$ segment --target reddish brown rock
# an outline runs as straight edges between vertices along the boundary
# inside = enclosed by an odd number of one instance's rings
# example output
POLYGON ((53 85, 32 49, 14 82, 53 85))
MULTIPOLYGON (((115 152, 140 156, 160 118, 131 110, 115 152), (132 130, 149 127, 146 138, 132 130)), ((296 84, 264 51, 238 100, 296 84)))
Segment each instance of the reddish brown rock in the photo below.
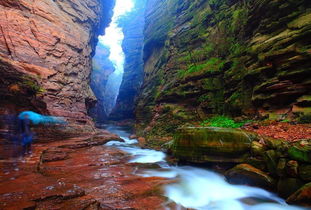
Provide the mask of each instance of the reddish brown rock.
POLYGON ((143 147, 146 145, 146 139, 144 137, 140 137, 137 139, 140 146, 143 147))
MULTIPOLYGON (((33 157, 27 156, 24 162, 15 158, 5 158, 0 161, 0 209, 22 209, 26 208, 49 209, 160 209, 164 199, 160 194, 160 187, 167 182, 162 178, 153 177, 149 178, 139 177, 133 174, 136 168, 127 163, 128 157, 125 153, 115 148, 106 147, 101 145, 96 146, 89 143, 93 141, 85 137, 67 139, 60 141, 41 144, 35 144, 33 147, 33 157), (80 147, 73 147, 76 145, 80 145, 80 147)), ((113 139, 115 135, 106 133, 101 136, 106 139, 113 139)))
POLYGON ((306 184, 290 196, 286 201, 291 204, 294 204, 307 206, 311 206, 311 183, 308 183, 306 184))
POLYGON ((97 0, 75 0, 55 1, 45 0, 39 1, 15 0, 2 0, 0 4, 0 53, 1 80, 0 89, 0 97, 7 100, 1 100, 0 106, 3 107, 5 103, 15 104, 14 112, 28 109, 47 114, 66 117, 70 123, 77 125, 72 128, 72 133, 84 130, 88 132, 93 132, 93 124, 87 114, 87 109, 96 99, 88 84, 91 67, 91 60, 99 33, 104 33, 103 28, 108 24, 114 0, 101 1, 97 0), (21 96, 23 103, 19 103, 15 100, 21 96))

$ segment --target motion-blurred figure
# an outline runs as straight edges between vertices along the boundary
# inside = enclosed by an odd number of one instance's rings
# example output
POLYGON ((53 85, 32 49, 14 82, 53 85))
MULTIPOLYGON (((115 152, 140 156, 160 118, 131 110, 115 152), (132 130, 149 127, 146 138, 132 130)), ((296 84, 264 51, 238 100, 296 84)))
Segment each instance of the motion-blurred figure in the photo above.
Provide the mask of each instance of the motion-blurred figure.
POLYGON ((30 125, 31 123, 29 117, 30 116, 26 114, 23 118, 19 119, 19 125, 21 137, 21 141, 23 148, 23 155, 31 154, 31 146, 33 139, 33 134, 31 131, 30 125))
POLYGON ((49 116, 42 115, 32 111, 23 111, 25 112, 21 112, 18 116, 19 121, 20 135, 21 141, 23 148, 23 155, 30 154, 31 154, 31 147, 33 140, 34 133, 31 130, 31 124, 49 124, 47 125, 56 124, 66 124, 66 120, 65 122, 64 119, 59 117, 49 116))

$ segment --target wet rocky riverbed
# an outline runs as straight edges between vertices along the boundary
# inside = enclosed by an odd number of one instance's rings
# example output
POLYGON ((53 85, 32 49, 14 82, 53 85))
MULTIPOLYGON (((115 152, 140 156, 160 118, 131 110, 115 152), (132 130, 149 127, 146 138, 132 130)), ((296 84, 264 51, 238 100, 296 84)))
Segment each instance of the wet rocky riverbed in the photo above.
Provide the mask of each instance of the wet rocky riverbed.
MULTIPOLYGON (((130 157, 126 153, 116 148, 103 146, 108 140, 115 139, 115 135, 107 133, 99 138, 91 140, 87 137, 74 138, 52 143, 38 144, 33 144, 33 154, 24 158, 13 157, 1 158, 0 163, 0 209, 133 209, 157 209, 162 204, 164 199, 156 193, 158 187, 163 182, 164 178, 145 178, 137 176, 133 173, 136 168, 135 164, 127 163, 130 157)), ((6 150, 6 154, 12 154, 12 150, 16 149, 13 144, 0 147, 6 150)))
POLYGON ((223 176, 207 169, 188 166, 172 166, 166 162, 166 156, 163 152, 139 147, 137 139, 129 139, 131 132, 128 128, 115 126, 102 126, 109 131, 103 131, 92 137, 87 136, 83 137, 65 139, 61 141, 33 145, 33 154, 22 158, 16 156, 19 146, 12 144, 3 144, 1 154, 0 167, 0 209, 144 209, 183 209, 258 210, 262 209, 277 210, 298 210, 303 208, 287 205, 284 200, 272 193, 263 189, 244 185, 230 185, 223 176))

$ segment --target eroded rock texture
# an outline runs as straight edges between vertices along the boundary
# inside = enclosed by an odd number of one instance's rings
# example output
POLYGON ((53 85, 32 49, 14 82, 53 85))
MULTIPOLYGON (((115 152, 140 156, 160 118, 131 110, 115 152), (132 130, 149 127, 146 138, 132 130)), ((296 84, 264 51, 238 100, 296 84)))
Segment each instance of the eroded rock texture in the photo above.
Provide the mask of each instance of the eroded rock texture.
POLYGON ((85 126, 86 130, 92 130, 92 123, 87 114, 87 108, 96 100, 88 84, 91 67, 91 59, 97 42, 97 38, 109 21, 114 0, 42 0, 38 1, 18 0, 1 0, 0 5, 0 38, 1 94, 1 107, 5 107, 6 112, 14 112, 27 109, 31 109, 43 113, 65 117, 71 122, 85 126))
POLYGON ((176 127, 187 122, 198 122, 212 114, 227 114, 235 116, 247 115, 286 114, 298 117, 310 114, 310 92, 311 88, 310 77, 311 16, 310 1, 304 0, 295 1, 241 0, 201 0, 195 1, 173 0, 169 1, 149 0, 147 4, 146 17, 144 55, 144 82, 142 91, 139 97, 136 113, 139 129, 151 136, 156 135, 164 136, 175 131, 176 127))

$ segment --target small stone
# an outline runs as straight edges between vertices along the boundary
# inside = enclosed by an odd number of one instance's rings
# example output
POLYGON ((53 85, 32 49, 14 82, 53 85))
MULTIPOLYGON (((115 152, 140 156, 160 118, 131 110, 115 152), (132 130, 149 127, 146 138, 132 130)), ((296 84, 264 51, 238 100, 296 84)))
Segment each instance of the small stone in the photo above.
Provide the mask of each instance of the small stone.
POLYGON ((297 177, 298 173, 298 166, 299 166, 297 161, 293 160, 291 160, 287 162, 287 164, 286 169, 288 174, 293 177, 297 177))
POLYGON ((266 162, 267 166, 269 172, 273 174, 276 174, 276 171, 278 162, 278 158, 275 150, 269 150, 265 152, 264 158, 266 162))
POLYGON ((280 178, 277 185, 277 190, 279 195, 286 198, 303 186, 304 183, 300 180, 296 178, 280 178))
POLYGON ((283 144, 283 140, 277 139, 266 137, 264 140, 264 141, 268 147, 272 149, 276 149, 278 148, 283 144))
POLYGON ((288 153, 289 155, 292 159, 304 162, 311 163, 311 141, 303 140, 302 141, 296 142, 290 147, 289 146, 288 153))
POLYGON ((299 167, 299 174, 300 178, 301 178, 306 181, 311 181, 311 165, 307 164, 305 164, 300 166, 299 167))
POLYGON ((253 155, 256 155, 263 156, 263 154, 265 151, 266 147, 260 143, 256 141, 253 141, 251 145, 251 150, 253 155))
POLYGON ((129 139, 137 139, 137 136, 135 135, 131 135, 130 134, 129 139))
POLYGON ((142 147, 146 145, 146 139, 144 137, 140 137, 136 139, 138 140, 140 146, 142 147))
POLYGON ((286 170, 286 167, 287 159, 283 158, 280 158, 277 166, 277 175, 281 177, 285 176, 286 172, 285 168, 286 170))
POLYGON ((302 205, 307 206, 311 206, 311 182, 309 183, 308 183, 303 186, 289 197, 286 201, 291 204, 302 205))

